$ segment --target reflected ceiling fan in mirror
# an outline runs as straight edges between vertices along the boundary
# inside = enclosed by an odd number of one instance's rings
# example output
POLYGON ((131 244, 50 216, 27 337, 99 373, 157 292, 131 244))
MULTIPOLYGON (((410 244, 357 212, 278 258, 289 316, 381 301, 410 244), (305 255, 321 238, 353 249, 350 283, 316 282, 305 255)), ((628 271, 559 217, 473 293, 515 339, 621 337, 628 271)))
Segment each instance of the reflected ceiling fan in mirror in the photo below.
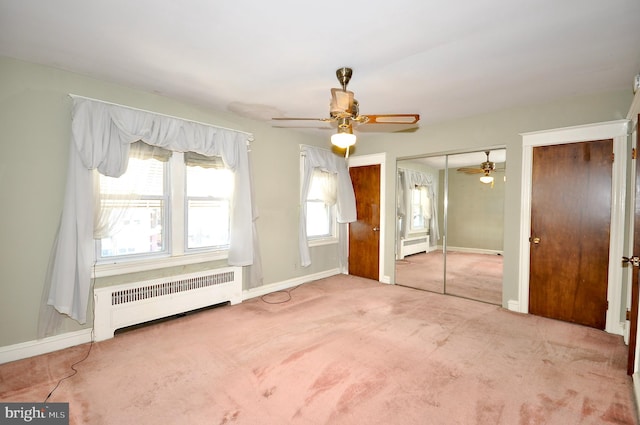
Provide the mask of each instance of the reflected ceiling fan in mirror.
POLYGON ((458 168, 457 171, 466 173, 467 174, 483 174, 480 178, 480 182, 487 184, 492 183, 493 185, 494 177, 490 174, 497 171, 504 171, 500 169, 496 169, 495 163, 489 160, 490 151, 485 151, 486 157, 486 162, 481 163, 479 167, 466 167, 458 168))
POLYGON ((337 125, 337 133, 331 136, 331 140, 332 144, 338 147, 346 150, 346 156, 348 156, 349 148, 355 144, 356 140, 356 136, 353 128, 362 125, 374 125, 379 124, 392 125, 396 124, 400 125, 404 125, 403 130, 409 125, 417 124, 420 118, 419 114, 389 114, 361 115, 359 111, 359 103, 354 97, 354 93, 346 89, 353 74, 352 68, 342 67, 336 71, 337 78, 342 88, 332 88, 329 112, 329 117, 325 118, 304 118, 282 117, 271 118, 274 120, 289 121, 318 121, 334 123, 337 125))

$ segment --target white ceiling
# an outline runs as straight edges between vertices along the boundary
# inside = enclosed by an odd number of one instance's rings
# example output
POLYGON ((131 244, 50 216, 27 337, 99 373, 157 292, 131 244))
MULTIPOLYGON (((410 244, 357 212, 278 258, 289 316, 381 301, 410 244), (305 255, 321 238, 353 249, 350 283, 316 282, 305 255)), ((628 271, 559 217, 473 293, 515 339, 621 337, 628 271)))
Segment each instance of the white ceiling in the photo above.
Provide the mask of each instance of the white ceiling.
MULTIPOLYGON (((330 88, 339 86, 334 71, 341 66, 353 67, 354 75, 349 87, 356 94, 362 114, 421 113, 421 125, 520 105, 545 102, 564 97, 622 89, 631 90, 633 77, 640 71, 640 0, 397 0, 393 2, 374 0, 304 2, 289 0, 181 0, 0 0, 0 55, 57 67, 218 109, 265 120, 275 116, 327 117, 330 88)), ((310 122, 311 127, 328 127, 324 123, 310 122)))

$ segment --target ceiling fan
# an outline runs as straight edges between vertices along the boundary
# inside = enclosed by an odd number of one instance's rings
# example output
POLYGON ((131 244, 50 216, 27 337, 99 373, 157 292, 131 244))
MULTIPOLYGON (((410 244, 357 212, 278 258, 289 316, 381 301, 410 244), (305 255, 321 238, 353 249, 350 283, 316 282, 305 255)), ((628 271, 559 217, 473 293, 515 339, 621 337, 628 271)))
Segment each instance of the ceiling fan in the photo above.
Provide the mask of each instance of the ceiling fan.
POLYGON ((354 97, 354 92, 347 90, 348 83, 351 79, 353 72, 351 68, 343 67, 336 70, 336 76, 342 88, 331 88, 331 98, 328 118, 303 118, 281 117, 273 118, 273 120, 287 120, 291 121, 298 120, 306 120, 336 123, 338 131, 331 138, 332 144, 340 148, 347 149, 347 156, 349 147, 354 145, 356 141, 356 137, 353 133, 354 125, 395 124, 416 124, 420 119, 419 114, 391 114, 361 115, 359 111, 359 103, 354 97))
POLYGON ((480 181, 484 183, 493 183, 493 176, 489 175, 493 172, 503 170, 496 170, 495 163, 490 161, 489 157, 490 151, 485 151, 486 157, 487 157, 486 161, 480 164, 480 166, 475 168, 471 167, 466 167, 458 168, 457 171, 466 173, 467 174, 484 174, 480 177, 480 181))

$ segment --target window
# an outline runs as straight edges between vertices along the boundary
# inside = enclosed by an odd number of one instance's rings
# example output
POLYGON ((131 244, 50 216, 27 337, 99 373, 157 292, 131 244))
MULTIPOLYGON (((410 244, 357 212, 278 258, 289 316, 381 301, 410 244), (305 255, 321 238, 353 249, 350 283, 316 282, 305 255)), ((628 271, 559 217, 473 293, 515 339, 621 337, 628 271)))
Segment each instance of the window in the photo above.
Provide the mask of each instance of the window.
POLYGON ((307 237, 310 239, 323 239, 336 237, 336 220, 335 208, 337 188, 336 186, 337 174, 315 168, 312 174, 311 181, 307 198, 307 214, 306 221, 307 237))
POLYGON ((231 199, 233 192, 233 172, 225 168, 220 157, 208 157, 190 152, 184 153, 172 152, 137 142, 132 145, 127 171, 119 179, 99 175, 101 212, 99 230, 97 234, 97 257, 99 262, 116 262, 123 260, 144 259, 214 251, 223 251, 229 248, 231 199))
POLYGON ((157 253, 167 252, 167 207, 169 203, 167 185, 168 168, 167 163, 171 155, 169 151, 152 147, 141 142, 131 145, 129 163, 126 172, 118 178, 99 175, 101 209, 96 232, 99 239, 97 258, 108 259, 126 256, 141 256, 157 253))
POLYGON ((230 210, 233 185, 233 173, 225 168, 219 157, 208 157, 190 152, 185 154, 186 176, 186 194, 187 250, 210 248, 227 248, 229 244, 230 230, 230 210))
POLYGON ((425 231, 428 227, 428 221, 431 215, 427 190, 426 186, 415 186, 411 191, 411 231, 425 231))

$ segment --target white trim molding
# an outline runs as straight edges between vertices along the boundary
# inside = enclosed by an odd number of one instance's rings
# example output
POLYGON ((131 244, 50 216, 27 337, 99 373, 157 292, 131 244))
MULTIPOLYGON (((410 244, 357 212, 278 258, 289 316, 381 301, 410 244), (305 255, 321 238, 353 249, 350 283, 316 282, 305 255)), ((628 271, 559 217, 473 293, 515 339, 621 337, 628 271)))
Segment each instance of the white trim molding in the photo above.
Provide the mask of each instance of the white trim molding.
POLYGON ((8 346, 0 347, 0 364, 6 363, 55 351, 90 342, 92 341, 92 329, 85 329, 77 331, 62 334, 37 340, 29 341, 8 346))
POLYGON ((521 198, 519 276, 519 300, 509 302, 510 307, 518 307, 520 313, 528 313, 529 298, 530 246, 529 239, 531 231, 531 196, 533 147, 608 139, 612 139, 615 158, 613 166, 609 266, 607 298, 610 304, 607 311, 605 332, 623 335, 623 324, 620 319, 622 310, 622 268, 617 266, 623 254, 626 181, 626 152, 629 124, 627 119, 614 121, 521 134, 523 142, 521 198))
POLYGON ((306 283, 340 274, 339 268, 336 268, 317 273, 270 284, 265 285, 247 290, 243 290, 243 301, 253 298, 262 296, 274 292, 286 290, 300 285, 306 283))

